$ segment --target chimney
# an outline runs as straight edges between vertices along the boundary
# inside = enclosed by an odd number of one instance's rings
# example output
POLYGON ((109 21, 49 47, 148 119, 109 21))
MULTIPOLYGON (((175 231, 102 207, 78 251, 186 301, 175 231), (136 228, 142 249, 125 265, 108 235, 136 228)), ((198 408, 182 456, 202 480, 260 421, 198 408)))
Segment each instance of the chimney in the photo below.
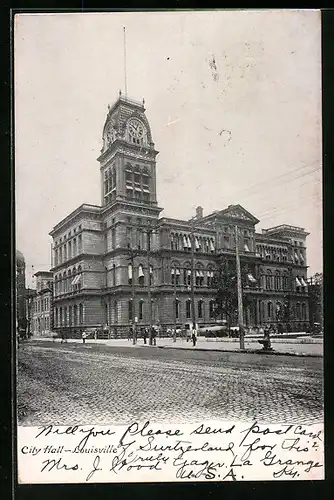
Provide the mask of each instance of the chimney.
POLYGON ((199 206, 196 209, 196 218, 199 219, 203 218, 203 207, 199 206))

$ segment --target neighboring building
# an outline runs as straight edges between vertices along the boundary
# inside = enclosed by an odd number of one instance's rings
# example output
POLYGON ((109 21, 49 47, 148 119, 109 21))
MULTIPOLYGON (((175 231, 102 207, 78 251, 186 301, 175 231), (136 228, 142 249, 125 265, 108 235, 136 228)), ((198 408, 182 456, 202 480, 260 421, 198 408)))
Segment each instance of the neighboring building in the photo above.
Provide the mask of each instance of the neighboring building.
POLYGON ((313 276, 309 278, 308 282, 309 302, 309 312, 310 326, 312 330, 317 331, 317 330, 322 331, 323 329, 323 275, 320 273, 318 273, 313 276))
POLYGON ((51 334, 53 327, 53 273, 49 271, 40 271, 35 273, 36 281, 36 287, 35 296, 32 295, 30 306, 30 316, 31 320, 30 329, 32 335, 43 336, 47 336, 51 334))
POLYGON ((81 329, 88 326, 95 327, 106 324, 124 335, 135 317, 139 326, 146 326, 151 322, 166 327, 174 326, 175 313, 178 325, 184 324, 192 319, 190 285, 193 279, 196 322, 200 325, 212 324, 214 320, 214 301, 216 292, 212 284, 222 256, 235 261, 234 226, 238 226, 241 264, 246 267, 249 286, 244 289, 251 299, 245 308, 245 320, 247 325, 280 324, 286 329, 293 331, 306 330, 309 320, 307 287, 306 232, 302 228, 286 225, 279 226, 256 233, 255 226, 260 221, 239 205, 231 205, 226 209, 204 216, 202 208, 198 206, 194 222, 158 216, 163 209, 158 206, 156 192, 156 151, 143 104, 120 95, 118 101, 110 107, 103 130, 103 148, 99 157, 101 180, 101 206, 83 204, 57 224, 50 233, 53 239, 54 323, 56 330, 66 328, 69 334, 79 335, 81 329), (194 235, 194 264, 192 273, 191 236, 194 235), (151 296, 152 310, 148 305, 151 296))
POLYGON ((26 266, 24 257, 22 253, 18 250, 16 250, 16 321, 18 330, 25 333, 27 324, 26 319, 26 311, 25 292, 26 288, 25 281, 25 270, 26 266))

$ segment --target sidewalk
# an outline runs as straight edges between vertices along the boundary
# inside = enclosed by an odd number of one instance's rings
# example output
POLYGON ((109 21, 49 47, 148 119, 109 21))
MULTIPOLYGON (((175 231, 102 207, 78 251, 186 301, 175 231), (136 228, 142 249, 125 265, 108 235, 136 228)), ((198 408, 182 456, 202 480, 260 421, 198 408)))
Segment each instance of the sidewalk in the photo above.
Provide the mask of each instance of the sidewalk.
MULTIPOLYGON (((152 346, 143 343, 143 339, 138 339, 137 344, 133 345, 132 340, 122 339, 86 339, 86 345, 100 344, 112 347, 122 347, 143 348, 152 349, 157 348, 195 350, 206 351, 229 352, 240 352, 239 339, 228 339, 217 341, 199 337, 196 347, 193 347, 192 342, 188 342, 184 339, 179 339, 175 342, 170 338, 157 338, 157 346, 152 346)), ((265 353, 259 343, 253 339, 249 340, 245 339, 245 353, 278 355, 323 357, 323 342, 309 343, 284 342, 280 340, 276 343, 274 338, 272 342, 273 351, 265 353)), ((45 341, 52 342, 52 338, 33 337, 31 341, 45 341)), ((82 343, 82 339, 68 339, 68 343, 82 343)), ((60 343, 59 338, 55 342, 60 343)))

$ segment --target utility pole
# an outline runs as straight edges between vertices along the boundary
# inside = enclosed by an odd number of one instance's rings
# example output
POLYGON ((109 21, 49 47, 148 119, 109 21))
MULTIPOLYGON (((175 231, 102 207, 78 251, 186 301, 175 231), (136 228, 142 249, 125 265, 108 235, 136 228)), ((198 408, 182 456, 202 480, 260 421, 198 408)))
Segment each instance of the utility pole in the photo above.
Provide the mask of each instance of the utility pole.
POLYGON ((152 230, 147 230, 147 258, 148 280, 148 299, 149 321, 149 345, 152 345, 152 309, 151 290, 151 275, 150 254, 150 240, 152 232, 152 230))
POLYGON ((136 330, 135 315, 136 311, 135 304, 135 293, 134 272, 134 252, 132 248, 130 247, 130 243, 128 243, 128 246, 130 255, 129 259, 131 263, 131 267, 132 277, 131 281, 132 301, 132 309, 131 307, 132 313, 132 333, 133 345, 137 344, 136 343, 136 330))
POLYGON ((236 260, 237 282, 237 288, 238 310, 238 323, 239 327, 240 349, 244 350, 244 336, 243 313, 242 289, 241 277, 241 273, 240 262, 239 251, 238 228, 239 227, 235 226, 235 238, 236 260))
POLYGON ((176 269, 174 266, 174 329, 173 338, 173 342, 176 342, 176 334, 177 316, 177 304, 176 285, 176 269))

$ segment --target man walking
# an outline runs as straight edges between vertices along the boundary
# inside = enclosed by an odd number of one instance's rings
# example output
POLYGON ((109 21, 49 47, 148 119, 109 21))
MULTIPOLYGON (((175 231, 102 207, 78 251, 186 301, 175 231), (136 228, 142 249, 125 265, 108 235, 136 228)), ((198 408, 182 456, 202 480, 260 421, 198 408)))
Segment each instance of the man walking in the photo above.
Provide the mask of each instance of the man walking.
POLYGON ((87 335, 86 331, 84 330, 82 333, 82 339, 84 345, 85 343, 85 342, 87 335))
POLYGON ((193 346, 196 346, 197 338, 197 333, 195 325, 193 325, 192 332, 191 331, 191 336, 193 344, 193 346))

